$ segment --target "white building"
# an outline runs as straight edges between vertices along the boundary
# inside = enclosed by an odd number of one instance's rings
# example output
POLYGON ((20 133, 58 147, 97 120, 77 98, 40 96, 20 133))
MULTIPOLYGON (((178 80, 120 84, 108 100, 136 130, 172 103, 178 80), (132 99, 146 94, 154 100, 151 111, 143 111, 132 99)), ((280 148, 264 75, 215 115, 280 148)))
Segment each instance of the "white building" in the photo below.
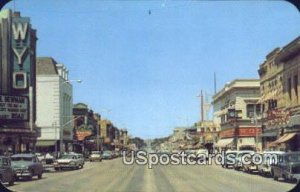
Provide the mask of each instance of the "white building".
POLYGON ((58 64, 53 58, 47 57, 41 57, 37 59, 36 72, 37 76, 36 79, 37 83, 36 88, 37 86, 37 118, 36 123, 38 127, 41 127, 41 137, 38 138, 37 147, 37 151, 45 152, 46 151, 54 152, 61 151, 63 152, 72 150, 73 130, 72 112, 73 100, 73 89, 71 84, 68 78, 68 71, 63 64, 58 64), (60 142, 61 139, 63 141, 61 146, 60 142))
POLYGON ((214 118, 214 124, 222 128, 219 132, 219 140, 215 147, 222 148, 226 148, 241 149, 247 147, 257 148, 256 149, 261 151, 261 126, 258 120, 261 115, 261 110, 260 104, 257 103, 260 97, 260 83, 258 79, 237 79, 225 85, 224 88, 217 93, 213 96, 214 118))

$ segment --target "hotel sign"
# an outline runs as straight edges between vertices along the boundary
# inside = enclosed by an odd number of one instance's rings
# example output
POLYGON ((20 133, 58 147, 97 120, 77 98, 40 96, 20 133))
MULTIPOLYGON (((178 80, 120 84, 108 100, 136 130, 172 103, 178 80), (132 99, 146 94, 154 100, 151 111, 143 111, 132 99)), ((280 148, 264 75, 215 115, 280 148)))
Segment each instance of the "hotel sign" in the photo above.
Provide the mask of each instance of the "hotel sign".
POLYGON ((29 113, 29 106, 28 97, 20 96, 10 96, 0 95, 0 121, 3 120, 10 120, 17 121, 15 120, 24 121, 28 121, 29 113))

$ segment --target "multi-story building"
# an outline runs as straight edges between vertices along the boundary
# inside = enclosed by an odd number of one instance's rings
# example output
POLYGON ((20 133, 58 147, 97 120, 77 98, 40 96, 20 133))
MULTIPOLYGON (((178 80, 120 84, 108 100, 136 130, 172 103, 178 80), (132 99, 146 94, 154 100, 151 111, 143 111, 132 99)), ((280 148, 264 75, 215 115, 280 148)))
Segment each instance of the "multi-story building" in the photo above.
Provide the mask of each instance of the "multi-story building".
POLYGON ((277 139, 277 137, 280 133, 281 128, 287 123, 285 118, 285 106, 286 104, 283 98, 283 63, 275 62, 277 58, 280 53, 280 48, 276 48, 266 56, 266 60, 260 65, 258 71, 260 78, 260 90, 261 96, 258 102, 261 104, 262 114, 260 121, 262 125, 262 134, 263 148, 269 148, 271 143, 277 139))
POLYGON ((63 64, 58 64, 52 57, 38 57, 36 66, 37 77, 37 124, 41 129, 41 136, 38 140, 37 145, 37 150, 40 152, 54 152, 56 155, 58 151, 63 152, 72 150, 73 134, 73 118, 72 114, 73 92, 72 84, 69 82, 68 71, 63 64))
POLYGON ((240 149, 252 148, 260 150, 261 148, 261 144, 260 137, 261 127, 259 124, 258 119, 260 115, 260 104, 257 103, 260 97, 260 87, 259 80, 255 79, 237 79, 225 85, 225 87, 213 96, 214 118, 214 123, 216 126, 220 126, 219 139, 214 147, 221 149, 225 148, 240 149))
POLYGON ((73 146, 75 152, 84 153, 85 155, 89 154, 91 150, 96 150, 97 141, 96 141, 98 124, 97 119, 94 118, 94 113, 93 111, 89 109, 87 105, 83 103, 78 103, 73 106, 74 129, 73 146))
POLYGON ((274 145, 281 150, 291 151, 295 151, 300 150, 300 100, 299 92, 300 62, 300 36, 294 40, 284 47, 282 49, 276 60, 276 65, 283 65, 283 78, 282 82, 283 86, 283 96, 282 101, 285 107, 282 113, 280 118, 276 118, 280 121, 284 121, 283 126, 281 126, 280 137, 275 141, 270 144, 274 145))
POLYGON ((32 28, 29 17, 21 17, 20 12, 13 12, 10 10, 4 10, 0 12, 0 95, 0 154, 7 152, 13 152, 34 151, 37 138, 40 134, 39 130, 35 124, 36 118, 36 74, 35 70, 36 60, 36 43, 37 39, 36 34, 36 30, 32 28))

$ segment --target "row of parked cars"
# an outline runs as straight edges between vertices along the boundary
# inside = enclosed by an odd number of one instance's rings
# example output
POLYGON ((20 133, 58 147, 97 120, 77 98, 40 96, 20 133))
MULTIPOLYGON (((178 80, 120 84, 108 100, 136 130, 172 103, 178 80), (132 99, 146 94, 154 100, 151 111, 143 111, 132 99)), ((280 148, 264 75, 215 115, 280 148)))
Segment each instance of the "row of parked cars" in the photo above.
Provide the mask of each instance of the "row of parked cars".
POLYGON ((90 162, 97 161, 102 161, 102 159, 111 159, 116 158, 121 156, 121 152, 111 151, 92 151, 88 159, 85 159, 82 154, 74 153, 72 152, 63 154, 60 158, 56 159, 50 155, 49 156, 45 155, 29 153, 15 154, 11 156, 0 156, 0 183, 8 183, 8 185, 13 185, 15 181, 21 178, 27 178, 28 180, 32 180, 32 178, 36 176, 39 179, 41 179, 44 171, 48 168, 54 168, 54 170, 59 171, 65 169, 83 169, 85 162, 85 160, 89 160, 90 162))
POLYGON ((228 168, 233 168, 236 170, 241 170, 248 173, 252 173, 256 172, 262 176, 269 176, 274 178, 274 180, 278 180, 280 178, 286 181, 291 182, 296 182, 300 180, 300 152, 294 152, 272 151, 267 151, 260 153, 261 158, 261 162, 257 163, 250 161, 246 164, 241 162, 244 155, 248 154, 250 160, 257 154, 253 151, 227 151, 224 163, 221 167, 228 168), (232 162, 233 158, 235 160, 233 164, 232 162))

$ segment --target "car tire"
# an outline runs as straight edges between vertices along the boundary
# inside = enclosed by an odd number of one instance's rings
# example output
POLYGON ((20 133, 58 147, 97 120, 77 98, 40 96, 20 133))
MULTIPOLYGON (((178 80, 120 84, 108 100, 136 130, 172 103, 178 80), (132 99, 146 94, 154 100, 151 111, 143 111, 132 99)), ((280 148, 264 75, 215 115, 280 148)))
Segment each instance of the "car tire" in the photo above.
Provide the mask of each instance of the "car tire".
POLYGON ((38 179, 42 179, 42 174, 44 173, 40 173, 39 175, 38 173, 38 179))
POLYGON ((8 185, 10 186, 14 185, 14 182, 15 180, 13 176, 11 179, 11 181, 9 181, 8 185))
POLYGON ((278 179, 279 178, 275 175, 274 171, 273 173, 272 171, 273 179, 277 181, 278 179))

